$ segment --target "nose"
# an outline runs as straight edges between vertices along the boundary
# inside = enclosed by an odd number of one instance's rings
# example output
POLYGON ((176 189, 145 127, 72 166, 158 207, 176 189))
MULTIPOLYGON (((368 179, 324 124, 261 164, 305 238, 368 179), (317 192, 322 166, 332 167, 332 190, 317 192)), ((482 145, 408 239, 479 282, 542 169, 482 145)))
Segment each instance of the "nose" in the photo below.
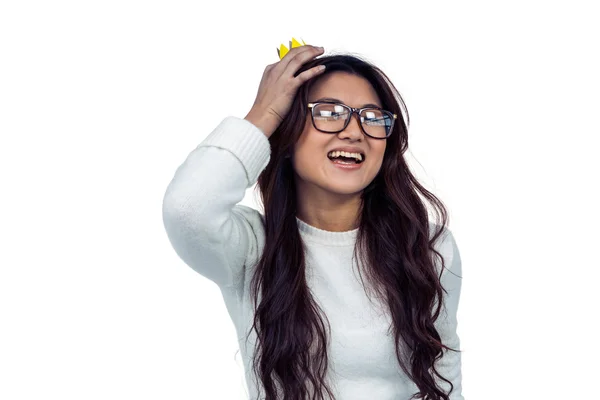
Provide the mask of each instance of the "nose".
POLYGON ((362 138, 364 134, 360 125, 360 117, 357 111, 353 111, 350 116, 350 120, 348 124, 344 130, 337 135, 340 135, 350 137, 357 139, 362 138))

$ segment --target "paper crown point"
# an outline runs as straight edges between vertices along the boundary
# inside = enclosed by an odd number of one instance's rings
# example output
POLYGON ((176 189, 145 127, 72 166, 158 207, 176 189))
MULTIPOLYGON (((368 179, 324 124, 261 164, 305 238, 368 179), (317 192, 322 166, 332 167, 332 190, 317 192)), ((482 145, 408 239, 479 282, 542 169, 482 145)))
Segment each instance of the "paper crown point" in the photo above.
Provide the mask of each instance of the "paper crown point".
POLYGON ((280 60, 293 48, 300 47, 306 45, 306 43, 301 39, 302 40, 302 44, 299 42, 294 38, 292 38, 292 39, 289 43, 289 49, 283 44, 280 45, 280 48, 276 49, 280 60))

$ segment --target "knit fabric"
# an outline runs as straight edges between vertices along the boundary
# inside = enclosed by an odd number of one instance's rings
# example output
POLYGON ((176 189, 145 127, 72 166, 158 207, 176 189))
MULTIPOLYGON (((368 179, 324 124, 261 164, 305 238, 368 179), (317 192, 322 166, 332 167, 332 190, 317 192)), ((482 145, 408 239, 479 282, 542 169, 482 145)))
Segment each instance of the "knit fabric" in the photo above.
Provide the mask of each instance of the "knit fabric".
MULTIPOLYGON (((264 216, 255 209, 239 204, 248 188, 253 186, 270 159, 270 144, 263 132, 247 120, 229 115, 193 150, 176 170, 163 198, 163 221, 169 240, 178 256, 190 267, 206 278, 217 284, 236 330, 245 369, 245 376, 250 400, 258 400, 257 382, 251 369, 256 335, 254 329, 246 342, 246 335, 253 322, 253 310, 250 295, 250 281, 265 244, 264 216)), ((352 257, 358 229, 344 232, 330 232, 312 226, 296 217, 299 232, 306 249, 306 274, 311 293, 323 311, 331 327, 330 343, 328 347, 329 365, 326 377, 338 400, 407 400, 418 388, 401 370, 396 356, 393 338, 388 331, 392 322, 387 309, 372 297, 367 297, 352 257)), ((435 323, 444 344, 454 349, 461 348, 457 331, 457 315, 461 286, 461 261, 456 242, 450 230, 446 229, 435 247, 444 257, 446 267, 442 273, 441 282, 447 293, 441 315, 435 323)), ((458 352, 444 351, 444 356, 436 365, 439 372, 454 384, 451 400, 463 400, 461 381, 461 358, 458 352)), ((445 381, 437 380, 446 391, 450 387, 445 381)), ((436 225, 430 224, 430 235, 436 225)), ((265 393, 261 387, 261 400, 265 393)))

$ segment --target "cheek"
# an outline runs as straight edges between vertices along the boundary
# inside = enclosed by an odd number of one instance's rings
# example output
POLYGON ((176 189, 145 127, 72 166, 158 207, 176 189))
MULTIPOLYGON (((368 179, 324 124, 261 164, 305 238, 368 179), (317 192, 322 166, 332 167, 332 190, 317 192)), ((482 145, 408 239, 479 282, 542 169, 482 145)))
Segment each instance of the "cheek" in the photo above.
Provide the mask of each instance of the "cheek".
POLYGON ((383 164, 384 154, 382 150, 381 153, 376 155, 376 159, 372 161, 371 167, 372 169, 372 174, 377 175, 380 171, 383 164))
POLYGON ((318 161, 314 152, 303 150, 295 153, 292 162, 294 169, 299 176, 304 177, 311 174, 319 168, 321 164, 318 161))

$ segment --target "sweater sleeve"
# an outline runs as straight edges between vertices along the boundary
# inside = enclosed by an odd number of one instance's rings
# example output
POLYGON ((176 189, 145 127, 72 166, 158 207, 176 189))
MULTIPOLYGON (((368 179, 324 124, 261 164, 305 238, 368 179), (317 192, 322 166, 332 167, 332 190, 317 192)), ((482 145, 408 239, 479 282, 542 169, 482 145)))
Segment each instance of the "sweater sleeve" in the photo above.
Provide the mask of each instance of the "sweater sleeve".
MULTIPOLYGON (((444 306, 440 315, 435 325, 441 337, 442 343, 453 349, 460 350, 460 341, 457 331, 458 322, 457 317, 462 281, 462 265, 459 250, 453 235, 449 230, 448 236, 447 247, 451 256, 450 261, 443 270, 441 278, 441 283, 448 293, 444 293, 444 306)), ((437 371, 446 379, 451 381, 454 387, 450 395, 450 400, 464 400, 462 393, 462 384, 461 353, 443 349, 443 356, 436 364, 437 371)), ((447 392, 450 388, 450 384, 438 378, 438 384, 447 392)))
POLYGON ((270 145, 268 139, 261 130, 247 120, 229 115, 193 150, 176 170, 163 198, 162 213, 165 230, 172 246, 180 258, 195 271, 222 287, 234 285, 243 274, 249 249, 256 246, 258 211, 237 204, 244 198, 246 189, 254 185, 270 158, 270 145))

